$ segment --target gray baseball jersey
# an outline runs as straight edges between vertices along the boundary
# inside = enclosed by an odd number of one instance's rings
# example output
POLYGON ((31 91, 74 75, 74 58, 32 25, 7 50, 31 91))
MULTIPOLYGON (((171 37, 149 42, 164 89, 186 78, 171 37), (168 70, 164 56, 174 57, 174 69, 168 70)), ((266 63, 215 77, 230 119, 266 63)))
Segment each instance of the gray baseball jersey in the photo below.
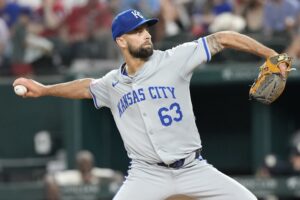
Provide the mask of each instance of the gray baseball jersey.
POLYGON ((130 169, 126 180, 113 200, 140 200, 164 200, 173 195, 181 194, 203 200, 233 200, 237 199, 256 200, 255 196, 237 182, 217 170, 200 157, 195 160, 194 150, 201 148, 201 140, 195 122, 189 87, 193 70, 203 62, 209 61, 211 57, 205 37, 192 42, 185 43, 167 51, 155 51, 151 57, 132 78, 127 75, 123 65, 120 69, 111 71, 102 78, 92 81, 90 87, 95 106, 99 108, 103 106, 110 108, 124 143, 129 156, 132 160, 130 169), (167 168, 156 163, 170 164, 185 157, 184 164, 180 169, 167 168))
POLYGON ((93 81, 90 86, 96 108, 105 106, 110 108, 119 131, 121 134, 126 149, 130 158, 146 161, 150 163, 154 163, 163 162, 167 164, 171 163, 179 159, 184 158, 197 149, 201 148, 201 143, 198 131, 196 125, 191 101, 189 85, 193 70, 203 62, 210 60, 211 56, 207 45, 206 38, 200 38, 198 40, 180 45, 167 51, 159 51, 155 50, 152 56, 136 74, 134 77, 129 77, 124 69, 124 65, 117 70, 113 70, 102 78, 93 81))

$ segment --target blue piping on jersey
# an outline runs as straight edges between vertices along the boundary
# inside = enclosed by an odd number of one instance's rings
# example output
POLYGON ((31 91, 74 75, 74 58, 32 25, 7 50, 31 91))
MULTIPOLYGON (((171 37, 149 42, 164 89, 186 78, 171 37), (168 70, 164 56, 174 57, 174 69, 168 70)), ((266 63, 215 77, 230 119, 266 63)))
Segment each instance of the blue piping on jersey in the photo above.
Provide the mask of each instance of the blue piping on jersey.
POLYGON ((90 92, 92 95, 94 104, 97 109, 101 109, 100 108, 97 104, 97 100, 95 95, 93 93, 91 89, 91 87, 89 87, 90 92))
POLYGON ((208 61, 210 61, 211 57, 210 53, 207 46, 206 38, 202 38, 202 42, 203 42, 206 54, 207 60, 208 61))
POLYGON ((127 72, 125 68, 125 62, 121 67, 121 74, 126 75, 124 76, 128 76, 127 72))

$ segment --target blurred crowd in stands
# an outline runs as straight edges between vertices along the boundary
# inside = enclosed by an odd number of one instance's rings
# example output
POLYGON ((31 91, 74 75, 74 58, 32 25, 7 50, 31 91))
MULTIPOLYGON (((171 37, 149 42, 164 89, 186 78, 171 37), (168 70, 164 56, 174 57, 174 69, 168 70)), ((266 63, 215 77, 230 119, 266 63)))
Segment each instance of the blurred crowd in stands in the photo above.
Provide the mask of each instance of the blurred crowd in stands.
POLYGON ((257 171, 257 175, 260 177, 285 176, 283 175, 290 176, 299 176, 300 174, 300 130, 297 130, 291 137, 289 143, 288 141, 289 150, 289 154, 287 158, 285 159, 282 158, 278 155, 274 153, 268 154, 266 155, 263 163, 260 169, 257 171))
MULTIPOLYGON (((264 161, 261 165, 261 167, 257 170, 256 175, 257 177, 262 178, 286 177, 291 177, 289 181, 288 182, 289 186, 293 184, 294 178, 298 178, 300 174, 300 130, 296 130, 291 136, 288 142, 288 156, 284 158, 283 158, 279 155, 275 153, 272 153, 268 154, 264 157, 264 161)), ((271 195, 266 195, 266 197, 259 200, 295 200, 300 198, 298 196, 293 198, 281 198, 273 194, 269 194, 271 195)))
MULTIPOLYGON (((300 58, 300 0, 294 0, 161 0, 36 0, 32 1, 12 0, 0 0, 0 76, 8 75, 47 74, 58 74, 69 68, 78 61, 105 60, 119 60, 120 56, 116 46, 111 36, 111 23, 114 16, 119 12, 129 8, 134 8, 141 11, 146 17, 155 17, 160 19, 160 23, 151 30, 155 47, 161 49, 167 49, 180 43, 198 38, 217 31, 230 30, 245 33, 280 52, 286 51, 296 58, 300 58)), ((237 61, 251 61, 253 57, 247 59, 243 58, 237 61)), ((216 60, 223 61, 229 58, 225 58, 216 60)))
POLYGON ((109 186, 109 192, 115 194, 120 187, 123 181, 123 173, 107 168, 99 168, 95 166, 94 161, 94 156, 90 151, 82 150, 77 153, 76 158, 76 169, 69 170, 65 170, 49 173, 45 177, 45 190, 46 200, 51 200, 70 199, 74 200, 85 199, 104 199, 102 198, 98 198, 99 192, 99 188, 101 188, 101 184, 106 181, 105 184, 109 186), (64 191, 64 187, 71 187, 74 186, 73 191, 67 188, 67 191, 64 191), (67 197, 63 198, 65 192, 69 193, 67 197), (79 187, 83 188, 81 191, 79 187), (72 196, 69 195, 72 193, 72 196))

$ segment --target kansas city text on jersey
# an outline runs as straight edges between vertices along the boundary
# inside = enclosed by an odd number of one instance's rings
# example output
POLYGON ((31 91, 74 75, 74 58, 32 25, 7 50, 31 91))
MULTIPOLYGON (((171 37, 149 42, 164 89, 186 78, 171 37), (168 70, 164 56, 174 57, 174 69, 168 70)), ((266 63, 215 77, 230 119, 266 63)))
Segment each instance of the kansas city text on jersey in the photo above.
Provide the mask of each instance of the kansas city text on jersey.
POLYGON ((166 98, 164 99, 171 98, 176 99, 175 93, 175 89, 174 87, 162 86, 151 86, 146 89, 142 88, 141 88, 134 90, 131 91, 121 97, 117 105, 119 113, 120 118, 122 115, 128 107, 136 103, 138 103, 146 100, 147 99, 153 99, 151 100, 166 98))

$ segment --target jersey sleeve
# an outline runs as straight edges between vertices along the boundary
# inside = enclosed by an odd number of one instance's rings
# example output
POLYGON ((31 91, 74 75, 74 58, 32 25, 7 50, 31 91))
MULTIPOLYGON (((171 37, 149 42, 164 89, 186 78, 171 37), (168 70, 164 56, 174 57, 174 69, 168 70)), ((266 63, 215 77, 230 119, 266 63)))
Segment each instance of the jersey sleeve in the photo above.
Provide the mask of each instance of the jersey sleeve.
POLYGON ((106 75, 103 77, 98 79, 94 79, 90 84, 90 92, 93 98, 94 104, 97 109, 98 109, 102 107, 110 107, 109 94, 107 84, 108 75, 106 75))
POLYGON ((204 37, 191 42, 185 43, 182 44, 170 50, 175 60, 175 65, 177 69, 183 78, 189 80, 191 77, 194 69, 204 62, 207 62, 211 60, 211 56, 209 48, 207 42, 206 37, 204 37))

